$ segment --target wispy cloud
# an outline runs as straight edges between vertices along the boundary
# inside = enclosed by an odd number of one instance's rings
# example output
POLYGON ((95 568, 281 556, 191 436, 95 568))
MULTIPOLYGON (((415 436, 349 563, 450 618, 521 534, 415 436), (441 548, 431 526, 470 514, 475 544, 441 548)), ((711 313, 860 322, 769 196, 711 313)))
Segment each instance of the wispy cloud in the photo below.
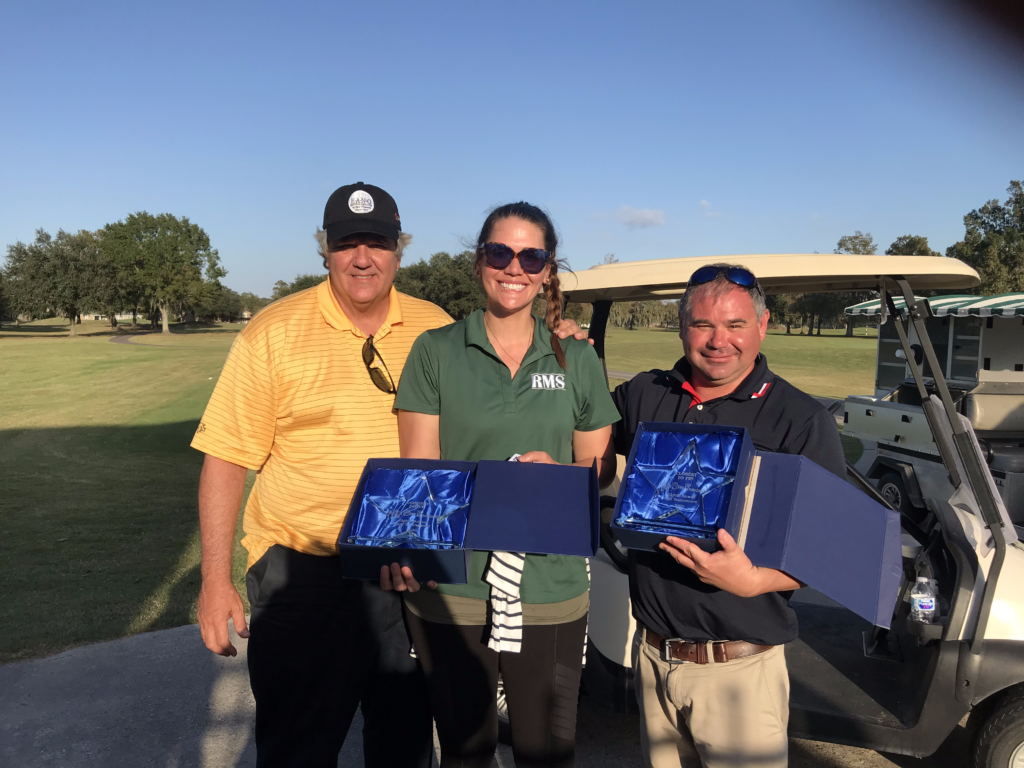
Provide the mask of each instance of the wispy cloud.
POLYGON ((664 225, 665 221, 663 211, 654 209, 636 209, 624 204, 622 207, 617 210, 615 216, 617 220, 629 228, 632 229, 652 227, 664 225))
POLYGON ((722 212, 713 209, 713 206, 711 202, 705 199, 701 199, 699 202, 699 206, 703 211, 703 218, 719 218, 723 216, 722 212))

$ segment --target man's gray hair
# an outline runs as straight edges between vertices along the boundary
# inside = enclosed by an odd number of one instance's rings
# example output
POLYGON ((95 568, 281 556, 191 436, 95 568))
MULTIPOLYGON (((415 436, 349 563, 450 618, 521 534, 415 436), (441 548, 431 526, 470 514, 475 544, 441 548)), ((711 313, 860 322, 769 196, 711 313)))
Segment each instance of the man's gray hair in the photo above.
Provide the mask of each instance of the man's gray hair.
MULTIPOLYGON (((324 267, 327 268, 327 255, 328 251, 327 240, 327 236, 326 231, 318 227, 314 235, 318 245, 318 253, 324 260, 324 267)), ((412 235, 407 233, 402 232, 399 236, 394 254, 400 260, 404 250, 412 241, 412 235)))
MULTIPOLYGON (((734 289, 745 290, 750 297, 759 322, 767 309, 763 292, 755 286, 748 288, 735 284, 728 280, 724 274, 719 274, 714 280, 688 289, 680 299, 678 308, 680 327, 685 326, 690 318, 690 310, 692 303, 701 298, 719 298, 734 289)), ((715 263, 707 266, 723 269, 737 267, 743 269, 748 269, 742 265, 722 263, 715 263)))

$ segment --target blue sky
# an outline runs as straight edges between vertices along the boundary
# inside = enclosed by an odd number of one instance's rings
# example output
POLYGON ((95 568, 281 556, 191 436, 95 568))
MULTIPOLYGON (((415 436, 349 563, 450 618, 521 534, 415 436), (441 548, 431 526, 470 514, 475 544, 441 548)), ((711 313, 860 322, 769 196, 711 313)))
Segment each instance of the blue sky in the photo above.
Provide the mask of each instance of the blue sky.
POLYGON ((869 231, 882 250, 900 234, 921 234, 942 251, 963 235, 962 217, 1024 175, 1024 62, 997 33, 941 2, 377 3, 5 3, 0 6, 0 246, 32 239, 35 229, 95 229, 137 210, 187 216, 207 230, 228 271, 227 286, 268 296, 275 281, 320 269, 312 236, 331 190, 357 179, 382 186, 397 198, 405 229, 415 236, 406 261, 461 248, 493 205, 522 198, 548 207, 561 230, 564 256, 579 270, 614 252, 620 260, 760 252, 830 252, 841 235, 869 231))

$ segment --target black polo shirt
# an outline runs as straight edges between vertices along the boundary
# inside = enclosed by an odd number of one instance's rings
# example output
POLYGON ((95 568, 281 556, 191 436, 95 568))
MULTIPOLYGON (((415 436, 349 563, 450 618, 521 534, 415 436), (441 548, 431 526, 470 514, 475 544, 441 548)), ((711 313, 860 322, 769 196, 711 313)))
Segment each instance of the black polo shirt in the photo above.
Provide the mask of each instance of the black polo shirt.
MULTIPOLYGON (((616 452, 628 456, 639 422, 668 422, 714 424, 745 427, 757 450, 804 455, 842 478, 846 477, 844 456, 834 418, 821 404, 770 371, 764 354, 760 354, 750 375, 728 396, 693 405, 694 395, 682 387, 692 369, 684 357, 669 371, 656 370, 640 374, 616 388, 612 396, 623 419, 612 427, 616 452)), ((675 562, 667 553, 630 550, 630 591, 634 617, 644 626, 662 635, 697 641, 720 640, 742 640, 759 644, 779 645, 797 638, 797 619, 788 602, 792 592, 770 593, 751 598, 740 597, 701 582, 691 570, 675 562)))

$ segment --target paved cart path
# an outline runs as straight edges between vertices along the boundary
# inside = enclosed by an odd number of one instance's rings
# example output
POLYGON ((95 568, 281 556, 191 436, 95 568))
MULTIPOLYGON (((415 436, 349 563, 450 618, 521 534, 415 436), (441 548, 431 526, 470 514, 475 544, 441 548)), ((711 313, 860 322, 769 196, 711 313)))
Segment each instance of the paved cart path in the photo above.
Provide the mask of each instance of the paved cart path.
MULTIPOLYGON (((255 756, 252 727, 253 705, 245 664, 245 641, 232 636, 240 655, 233 659, 218 658, 204 649, 196 626, 187 626, 74 649, 50 658, 0 665, 0 765, 30 768, 59 765, 68 768, 134 768, 138 766, 224 768, 253 765, 255 756)), ((640 766, 637 716, 614 713, 598 706, 584 695, 580 703, 577 764, 582 768, 640 766)), ((898 766, 939 766, 940 762, 885 757, 871 751, 793 740, 790 747, 792 768, 877 768, 898 766)), ((359 715, 338 761, 345 768, 362 766, 359 715)), ((508 748, 501 746, 495 764, 501 768, 515 766, 508 748)))

